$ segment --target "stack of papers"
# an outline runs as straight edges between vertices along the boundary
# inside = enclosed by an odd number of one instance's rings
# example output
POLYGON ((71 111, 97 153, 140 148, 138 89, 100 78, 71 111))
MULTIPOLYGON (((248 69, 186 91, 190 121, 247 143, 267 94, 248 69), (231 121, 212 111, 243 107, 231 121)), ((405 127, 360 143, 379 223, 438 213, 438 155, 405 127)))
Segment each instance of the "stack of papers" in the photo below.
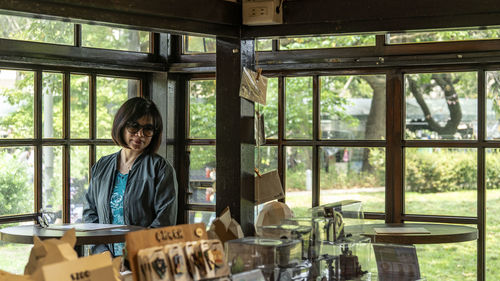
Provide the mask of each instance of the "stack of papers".
POLYGON ((85 231, 104 230, 116 228, 126 227, 126 225, 109 224, 87 223, 77 223, 75 224, 54 224, 50 225, 45 229, 56 230, 61 230, 65 231, 73 228, 77 231, 85 231))
POLYGON ((430 234, 430 231, 423 227, 382 227, 380 228, 374 228, 374 231, 378 234, 430 234))

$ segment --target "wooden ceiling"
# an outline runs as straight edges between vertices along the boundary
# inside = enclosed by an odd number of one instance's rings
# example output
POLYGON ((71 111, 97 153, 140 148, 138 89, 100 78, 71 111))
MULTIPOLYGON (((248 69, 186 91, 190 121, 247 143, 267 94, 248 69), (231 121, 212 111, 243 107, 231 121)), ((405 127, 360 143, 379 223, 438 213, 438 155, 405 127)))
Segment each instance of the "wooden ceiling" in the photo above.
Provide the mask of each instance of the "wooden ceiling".
POLYGON ((481 0, 477 1, 463 0, 346 0, 342 1, 326 0, 283 0, 284 24, 265 26, 241 26, 241 4, 222 0, 112 0, 108 1, 94 0, 2 0, 0 4, 1 12, 19 15, 30 15, 42 18, 53 18, 82 23, 97 23, 106 25, 180 34, 210 35, 239 38, 271 37, 293 35, 362 33, 380 33, 409 30, 491 26, 500 25, 500 5, 497 0, 481 0))

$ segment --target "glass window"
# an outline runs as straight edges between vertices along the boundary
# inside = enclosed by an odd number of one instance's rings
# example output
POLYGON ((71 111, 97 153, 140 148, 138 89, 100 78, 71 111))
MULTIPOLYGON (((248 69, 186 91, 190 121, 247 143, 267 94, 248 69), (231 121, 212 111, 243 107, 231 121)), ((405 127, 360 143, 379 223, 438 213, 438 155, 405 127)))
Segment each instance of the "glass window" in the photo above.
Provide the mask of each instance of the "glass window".
POLYGON ((7 215, 14 215, 34 212, 34 148, 30 146, 20 147, 6 147, 0 148, 0 216, 7 215))
POLYGON ((208 230, 212 222, 216 217, 216 216, 215 212, 199 211, 190 211, 188 212, 189 216, 189 221, 187 222, 191 224, 194 223, 201 223, 201 222, 205 224, 207 230, 208 230))
MULTIPOLYGON (((476 267, 477 263, 477 241, 469 241, 471 242, 454 243, 418 245, 415 245, 416 247, 421 276, 423 280, 477 280, 477 271, 476 267)), ((492 278, 491 280, 497 280, 496 278, 492 278)), ((486 281, 491 279, 487 277, 486 281)))
POLYGON ((310 147, 286 147, 286 169, 285 173, 286 183, 286 203, 292 210, 297 217, 306 216, 308 209, 312 207, 312 148, 310 147))
POLYGON ((54 213, 53 220, 48 223, 62 223, 62 200, 63 196, 62 179, 62 147, 50 146, 43 146, 42 165, 42 205, 45 210, 49 210, 54 213))
POLYGON ((412 214, 437 215, 466 216, 476 217, 477 213, 477 150, 472 148, 454 148, 420 147, 418 148, 405 148, 405 213, 412 214))
POLYGON ((85 75, 80 75, 72 74, 70 78, 71 87, 70 90, 70 127, 71 131, 70 134, 71 138, 89 138, 89 126, 90 128, 89 119, 89 76, 85 75))
POLYGON ((216 188, 215 184, 216 178, 216 146, 190 146, 189 187, 189 198, 188 203, 215 204, 216 188))
POLYGON ((259 170, 261 174, 269 172, 273 170, 277 170, 278 168, 278 147, 276 146, 260 146, 260 150, 255 147, 255 160, 256 164, 255 167, 259 170), (260 160, 260 165, 259 162, 259 158, 260 160))
MULTIPOLYGON (((0 266, 1 270, 6 271, 13 274, 24 275, 24 269, 28 262, 30 254, 30 252, 34 245, 26 244, 12 243, 0 241, 0 253, 2 253, 0 256, 0 266)), ((22 222, 24 223, 4 224, 0 224, 0 229, 16 226, 34 224, 31 222, 22 222)))
POLYGON ((279 40, 279 46, 280 50, 308 49, 328 48, 349 47, 371 46, 375 46, 375 35, 347 35, 345 36, 324 36, 308 37, 286 38, 279 40))
POLYGON ((405 75, 405 93, 406 103, 405 110, 406 126, 405 135, 406 139, 420 140, 437 139, 448 139, 463 140, 477 139, 478 118, 477 107, 477 72, 457 72, 455 73, 439 73, 411 74, 405 75))
POLYGON ((486 265, 486 280, 495 280, 500 278, 500 261, 498 258, 500 254, 500 220, 498 214, 500 206, 498 203, 500 200, 500 149, 487 149, 486 152, 486 218, 486 265))
POLYGON ((215 53, 216 51, 216 39, 214 38, 203 37, 193 36, 183 36, 183 42, 184 40, 183 49, 184 53, 188 54, 193 53, 215 53))
POLYGON ((125 51, 146 52, 150 52, 150 33, 145 31, 132 30, 93 25, 82 24, 82 46, 86 47, 121 50, 125 51))
POLYGON ((386 80, 384 75, 363 75, 361 76, 328 76, 320 77, 320 87, 321 91, 320 102, 320 116, 321 120, 320 133, 320 138, 325 139, 356 139, 379 140, 385 139, 386 129, 386 80))
POLYGON ((68 45, 74 45, 74 26, 72 23, 50 20, 38 19, 6 15, 0 15, 0 38, 48 43, 68 45))
POLYGON ((63 85, 63 75, 59 73, 50 73, 44 72, 42 75, 42 134, 43 138, 62 138, 62 117, 63 111, 62 107, 63 85))
POLYGON ((278 89, 278 78, 269 78, 268 81, 266 101, 265 107, 257 103, 256 102, 256 107, 258 111, 260 110, 264 117, 265 137, 269 139, 278 139, 278 96, 279 98, 278 89))
POLYGON ((104 156, 112 154, 118 152, 121 148, 121 147, 114 145, 109 145, 105 146, 96 146, 96 161, 103 157, 104 156))
POLYGON ((285 82, 286 86, 285 131, 285 137, 289 139, 312 139, 312 125, 313 117, 312 112, 313 108, 312 77, 286 77, 285 82))
POLYGON ((189 138, 211 139, 215 139, 216 133, 216 129, 214 125, 216 121, 216 98, 215 94, 216 84, 215 80, 192 80, 189 83, 189 138))
POLYGON ((487 80, 486 83, 487 87, 486 114, 487 129, 486 134, 487 139, 500 139, 500 71, 490 71, 486 73, 487 80))
POLYGON ((385 209, 385 148, 337 147, 321 147, 319 152, 320 162, 320 205, 345 200, 358 200, 362 202, 364 211, 384 213, 385 209))
POLYGON ((89 184, 89 146, 71 146, 70 151, 70 201, 71 199, 70 207, 70 223, 81 223, 83 216, 83 209, 86 201, 85 197, 89 184))
POLYGON ((129 98, 139 96, 140 92, 140 81, 131 79, 116 78, 108 77, 97 77, 97 138, 104 139, 111 139, 111 132, 114 116, 121 105, 129 98))
POLYGON ((455 41, 473 40, 496 39, 500 38, 500 29, 480 29, 475 30, 460 30, 438 31, 421 31, 402 33, 392 33, 387 35, 387 42, 390 44, 419 43, 432 42, 455 41))
POLYGON ((271 39, 256 39, 256 51, 272 51, 272 44, 273 40, 271 39))
POLYGON ((28 71, 20 71, 0 69, 0 138, 34 138, 34 121, 33 117, 34 111, 34 72, 28 71))

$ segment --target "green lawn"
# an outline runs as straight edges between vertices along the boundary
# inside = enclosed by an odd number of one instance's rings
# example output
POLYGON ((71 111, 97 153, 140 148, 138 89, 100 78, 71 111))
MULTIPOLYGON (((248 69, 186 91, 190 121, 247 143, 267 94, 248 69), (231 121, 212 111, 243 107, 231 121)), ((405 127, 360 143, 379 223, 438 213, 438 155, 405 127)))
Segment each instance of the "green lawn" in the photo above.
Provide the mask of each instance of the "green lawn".
MULTIPOLYGON (((476 267, 477 243, 473 241, 464 243, 429 245, 418 245, 417 250, 421 272, 427 281, 436 280, 476 280, 476 267)), ((406 193, 406 199, 412 213, 429 214, 467 215, 474 216, 476 212, 476 191, 453 192, 428 194, 406 193)), ((487 280, 500 280, 500 217, 496 214, 500 214, 500 190, 488 190, 487 197, 487 209, 486 274, 487 280)), ((0 269, 15 273, 22 273, 28 258, 31 246, 19 244, 0 243, 0 269)), ((383 209, 385 199, 383 191, 367 193, 362 192, 356 193, 337 193, 323 189, 321 203, 332 202, 347 199, 355 199, 363 202, 364 211, 373 211, 383 209)), ((311 191, 293 192, 287 193, 287 202, 292 208, 296 216, 305 215, 311 203, 311 191)))

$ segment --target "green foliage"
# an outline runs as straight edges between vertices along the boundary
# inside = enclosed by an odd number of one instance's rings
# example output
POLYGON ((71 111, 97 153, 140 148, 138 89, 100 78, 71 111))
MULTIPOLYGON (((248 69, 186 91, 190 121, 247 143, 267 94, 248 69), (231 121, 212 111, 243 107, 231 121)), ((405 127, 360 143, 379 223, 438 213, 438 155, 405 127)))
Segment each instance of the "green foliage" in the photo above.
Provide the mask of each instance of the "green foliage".
POLYGON ((307 37, 301 37, 280 39, 280 50, 305 49, 326 48, 345 47, 368 46, 375 46, 375 35, 349 35, 347 36, 329 36, 307 37))
POLYGON ((33 163, 29 161, 30 146, 25 148, 4 148, 0 150, 0 215, 7 215, 27 213, 33 212, 34 205, 33 184, 33 163))
POLYGON ((477 190, 477 155, 475 150, 453 149, 429 148, 407 148, 405 151, 406 169, 405 170, 406 190, 424 193, 429 193, 464 190, 477 190))
POLYGON ((124 29, 107 27, 103 26, 82 24, 82 46, 88 47, 110 49, 141 52, 149 52, 149 32, 124 29))
POLYGON ((74 28, 73 24, 59 21, 46 20, 4 15, 0 15, 0 37, 10 39, 33 41, 39 42, 72 45, 74 38, 73 31, 74 33, 74 28))
POLYGON ((190 100, 189 107, 189 118, 190 122, 189 127, 189 136, 192 138, 215 139, 216 135, 216 129, 214 125, 216 122, 216 102, 215 89, 216 85, 215 80, 191 80, 189 86, 190 90, 189 99, 190 100))
POLYGON ((285 80, 286 93, 285 124, 285 138, 310 139, 312 138, 312 124, 313 120, 312 111, 312 101, 313 97, 312 92, 312 77, 287 77, 285 80))

